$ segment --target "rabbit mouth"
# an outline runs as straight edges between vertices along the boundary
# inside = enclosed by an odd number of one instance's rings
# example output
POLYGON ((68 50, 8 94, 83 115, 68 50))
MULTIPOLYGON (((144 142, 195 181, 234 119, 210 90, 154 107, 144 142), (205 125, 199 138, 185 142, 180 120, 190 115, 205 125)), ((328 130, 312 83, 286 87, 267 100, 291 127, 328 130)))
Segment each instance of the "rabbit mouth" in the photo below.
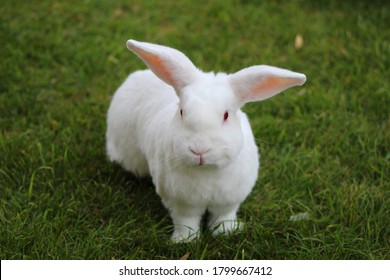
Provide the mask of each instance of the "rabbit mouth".
POLYGON ((204 155, 200 155, 198 156, 192 157, 192 164, 190 165, 197 166, 204 166, 202 167, 214 165, 209 162, 204 155))
POLYGON ((199 169, 205 169, 209 168, 213 169, 218 168, 222 168, 230 164, 230 156, 225 154, 221 155, 210 149, 199 150, 191 149, 187 148, 183 153, 177 153, 173 156, 169 158, 170 163, 174 166, 179 167, 177 168, 183 167, 199 169))
MULTIPOLYGON (((195 148, 191 148, 190 146, 189 150, 191 154, 192 157, 194 157, 196 164, 200 166, 207 165, 206 160, 206 155, 209 151, 210 150, 195 148)), ((207 161, 208 163, 208 160, 207 161)))
POLYGON ((192 153, 192 154, 186 156, 182 163, 187 166, 193 168, 209 168, 207 167, 215 168, 218 166, 214 160, 208 155, 200 154, 201 155, 196 155, 192 153))
POLYGON ((200 155, 199 154, 198 163, 199 166, 204 166, 206 164, 204 156, 200 155))
POLYGON ((205 155, 202 153, 194 153, 193 151, 193 153, 195 156, 195 163, 196 161, 197 165, 202 166, 206 164, 206 162, 205 155))
POLYGON ((228 160, 226 159, 217 159, 213 157, 210 155, 201 155, 197 156, 193 156, 191 160, 191 165, 196 168, 214 168, 212 169, 218 168, 222 168, 227 165, 228 165, 228 160))

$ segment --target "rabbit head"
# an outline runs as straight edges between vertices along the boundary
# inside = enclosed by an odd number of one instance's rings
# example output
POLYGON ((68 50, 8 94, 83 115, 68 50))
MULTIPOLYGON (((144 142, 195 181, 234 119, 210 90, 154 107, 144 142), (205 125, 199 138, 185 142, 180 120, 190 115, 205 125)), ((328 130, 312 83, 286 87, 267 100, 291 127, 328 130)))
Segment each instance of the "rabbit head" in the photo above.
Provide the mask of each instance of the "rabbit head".
POLYGON ((199 166, 220 168, 231 164, 239 154, 245 142, 245 134, 251 137, 251 131, 247 124, 246 116, 240 110, 241 106, 248 102, 264 100, 290 87, 303 84, 306 80, 305 75, 270 66, 253 66, 242 70, 234 74, 215 73, 205 73, 196 68, 190 60, 180 51, 167 47, 159 45, 128 40, 127 47, 143 60, 148 67, 163 81, 173 87, 178 97, 177 108, 172 123, 172 133, 174 157, 171 159, 179 166, 199 166))

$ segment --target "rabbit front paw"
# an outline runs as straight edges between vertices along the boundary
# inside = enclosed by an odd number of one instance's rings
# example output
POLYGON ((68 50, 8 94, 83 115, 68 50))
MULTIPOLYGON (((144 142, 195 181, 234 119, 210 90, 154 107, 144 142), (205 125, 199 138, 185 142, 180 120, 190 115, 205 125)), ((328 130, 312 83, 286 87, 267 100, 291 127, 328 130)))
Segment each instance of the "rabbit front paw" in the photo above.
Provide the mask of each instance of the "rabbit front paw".
POLYGON ((186 228, 182 227, 178 229, 175 229, 172 235, 171 240, 172 242, 177 243, 187 243, 193 241, 198 238, 200 234, 199 231, 200 230, 194 230, 190 228, 186 228))
POLYGON ((216 223, 211 224, 210 227, 212 231, 212 235, 215 236, 219 235, 220 234, 231 234, 238 231, 242 230, 244 226, 244 223, 240 222, 237 220, 226 220, 225 221, 221 221, 221 222, 216 224, 216 223))
POLYGON ((215 206, 209 209, 211 213, 209 223, 209 227, 211 230, 213 235, 216 236, 222 233, 225 234, 229 234, 239 230, 243 228, 243 224, 238 221, 236 217, 236 212, 239 206, 239 205, 230 205, 226 206, 215 206))

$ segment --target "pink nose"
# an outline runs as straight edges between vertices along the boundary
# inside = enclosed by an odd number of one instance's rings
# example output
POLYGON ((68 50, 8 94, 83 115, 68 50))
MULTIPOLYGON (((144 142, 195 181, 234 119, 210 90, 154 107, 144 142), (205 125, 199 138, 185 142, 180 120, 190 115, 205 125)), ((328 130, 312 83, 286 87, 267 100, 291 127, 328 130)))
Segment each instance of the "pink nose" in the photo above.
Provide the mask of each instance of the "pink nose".
POLYGON ((208 151, 206 150, 201 149, 189 148, 191 152, 195 155, 199 156, 199 165, 203 165, 204 163, 204 157, 203 155, 208 151))
POLYGON ((200 156, 202 156, 205 152, 206 151, 198 149, 190 148, 190 151, 194 154, 200 156))

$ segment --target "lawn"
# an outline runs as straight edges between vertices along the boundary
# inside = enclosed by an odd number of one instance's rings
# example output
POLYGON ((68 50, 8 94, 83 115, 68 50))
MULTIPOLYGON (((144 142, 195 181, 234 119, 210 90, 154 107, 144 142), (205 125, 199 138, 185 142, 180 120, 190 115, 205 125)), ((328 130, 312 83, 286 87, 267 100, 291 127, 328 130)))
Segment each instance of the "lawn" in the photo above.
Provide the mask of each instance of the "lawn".
POLYGON ((390 6, 387 1, 159 1, 131 0, 109 1, 18 1, 4 0, 0 7, 0 259, 338 259, 390 259, 390 6), (215 238, 206 230, 197 242, 177 245, 169 242, 172 226, 168 213, 161 204, 150 179, 137 179, 108 161, 105 151, 105 118, 112 94, 130 72, 146 67, 124 45, 129 38, 172 46, 185 52, 198 67, 206 71, 223 71, 231 73, 251 65, 268 64, 307 74, 308 82, 302 87, 293 88, 269 100, 246 105, 243 110, 248 113, 261 154, 261 166, 259 179, 252 193, 240 208, 239 216, 246 226, 240 233, 215 238), (289 218, 303 213, 304 219, 294 221, 289 218))

